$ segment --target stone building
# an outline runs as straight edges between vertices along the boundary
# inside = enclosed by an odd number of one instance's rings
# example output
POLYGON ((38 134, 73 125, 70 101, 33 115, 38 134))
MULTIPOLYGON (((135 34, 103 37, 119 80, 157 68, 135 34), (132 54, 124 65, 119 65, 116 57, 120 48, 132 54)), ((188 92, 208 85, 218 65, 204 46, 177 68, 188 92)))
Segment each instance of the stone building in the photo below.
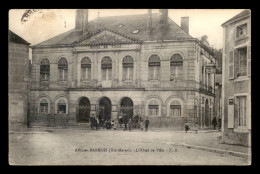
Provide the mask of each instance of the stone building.
POLYGON ((222 92, 222 107, 223 111, 222 118, 222 129, 223 133, 222 140, 223 142, 232 144, 249 145, 249 147, 251 143, 250 139, 251 135, 251 14, 250 10, 245 10, 224 23, 222 25, 224 31, 223 54, 222 83, 223 87, 222 92))
POLYGON ((148 116, 152 127, 164 127, 181 129, 187 119, 191 125, 196 122, 203 126, 210 126, 213 114, 214 98, 214 73, 208 71, 210 65, 215 65, 215 58, 212 50, 198 40, 189 35, 189 17, 181 17, 181 27, 168 17, 168 10, 162 9, 158 15, 149 10, 147 14, 141 15, 116 16, 110 17, 100 17, 88 22, 88 10, 76 10, 76 19, 75 28, 32 47, 32 84, 30 101, 31 105, 31 122, 40 125, 76 125, 80 123, 88 123, 90 114, 97 114, 100 118, 116 120, 121 112, 128 115, 137 114, 148 116))
POLYGON ((16 34, 9 30, 8 33, 8 93, 9 115, 8 119, 9 123, 9 131, 14 131, 21 130, 27 127, 27 114, 28 96, 29 90, 28 92, 29 74, 29 43, 16 34))

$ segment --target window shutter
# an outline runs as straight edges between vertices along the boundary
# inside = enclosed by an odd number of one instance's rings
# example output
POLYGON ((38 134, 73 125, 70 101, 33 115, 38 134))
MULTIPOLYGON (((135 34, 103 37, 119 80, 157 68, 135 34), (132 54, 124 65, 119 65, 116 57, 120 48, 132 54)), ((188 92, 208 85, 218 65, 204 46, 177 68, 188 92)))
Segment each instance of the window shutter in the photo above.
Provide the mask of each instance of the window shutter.
POLYGON ((108 80, 112 80, 112 69, 108 69, 108 80))
POLYGON ((148 76, 149 74, 148 80, 153 80, 153 67, 151 66, 149 66, 149 72, 148 76))
POLYGON ((129 67, 129 79, 132 80, 133 80, 133 67, 129 67))
POLYGON ((127 78, 126 79, 127 75, 127 68, 125 67, 123 67, 123 78, 122 76, 123 80, 126 80, 127 78))
POLYGON ((234 97, 229 97, 228 100, 228 128, 234 128, 234 97))
POLYGON ((106 79, 106 70, 108 69, 102 69, 102 80, 105 81, 106 79))
POLYGON ((248 76, 251 76, 251 46, 248 46, 247 51, 248 51, 247 58, 248 64, 247 62, 248 68, 248 74, 247 72, 248 76))
POLYGON ((234 53, 235 52, 231 51, 229 53, 229 78, 232 79, 234 78, 234 53))
POLYGON ((66 81, 68 80, 68 70, 66 68, 65 70, 64 74, 65 72, 64 76, 66 81))
POLYGON ((88 80, 91 80, 91 68, 87 68, 88 72, 88 80))
POLYGON ((160 80, 160 66, 156 66, 156 79, 159 80, 160 80))
POLYGON ((239 61, 240 57, 239 59, 239 53, 237 49, 234 51, 234 78, 237 78, 239 75, 239 61))

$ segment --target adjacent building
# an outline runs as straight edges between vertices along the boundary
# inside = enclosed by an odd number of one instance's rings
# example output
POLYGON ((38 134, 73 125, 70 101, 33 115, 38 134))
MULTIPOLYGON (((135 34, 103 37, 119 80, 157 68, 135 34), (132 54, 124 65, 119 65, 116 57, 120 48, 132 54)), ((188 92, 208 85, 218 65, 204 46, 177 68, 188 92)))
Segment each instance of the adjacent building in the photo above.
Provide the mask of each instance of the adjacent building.
POLYGON ((117 120, 120 112, 130 115, 137 114, 149 117, 151 127, 164 127, 182 129, 186 120, 192 125, 196 123, 202 127, 210 127, 213 116, 215 84, 215 73, 212 69, 216 62, 214 54, 208 46, 189 35, 189 17, 181 17, 181 27, 168 17, 168 10, 162 9, 158 15, 149 10, 147 14, 106 17, 100 17, 88 22, 88 9, 76 10, 75 28, 39 44, 32 46, 32 56, 31 79, 32 83, 30 95, 30 120, 33 125, 73 125, 81 123, 89 123, 89 118, 92 113, 105 120, 117 120))
POLYGON ((222 25, 224 32, 223 54, 222 85, 223 85, 222 92, 222 107, 223 111, 222 120, 222 128, 223 134, 222 141, 226 143, 234 144, 247 145, 251 145, 251 76, 251 10, 245 10, 224 23, 222 25))
POLYGON ((29 100, 28 99, 29 89, 28 91, 29 79, 29 43, 22 38, 16 34, 9 30, 8 33, 8 93, 9 115, 8 119, 9 123, 9 131, 14 131, 21 130, 27 127, 27 116, 28 110, 27 108, 29 100))

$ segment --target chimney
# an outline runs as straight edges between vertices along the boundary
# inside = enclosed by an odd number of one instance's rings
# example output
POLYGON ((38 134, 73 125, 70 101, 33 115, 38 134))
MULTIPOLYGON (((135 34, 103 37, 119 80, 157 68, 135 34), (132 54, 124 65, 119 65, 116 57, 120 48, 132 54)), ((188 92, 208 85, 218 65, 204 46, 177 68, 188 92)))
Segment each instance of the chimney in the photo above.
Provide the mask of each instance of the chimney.
POLYGON ((84 35, 87 30, 88 20, 88 9, 78 9, 76 12, 76 20, 75 29, 77 30, 81 30, 83 33, 84 35))
POLYGON ((147 30, 151 30, 152 28, 152 9, 148 9, 147 20, 147 30))
POLYGON ((189 33, 189 17, 181 17, 181 27, 188 35, 189 33))
POLYGON ((162 25, 167 25, 168 23, 168 9, 160 9, 159 12, 159 24, 162 25))

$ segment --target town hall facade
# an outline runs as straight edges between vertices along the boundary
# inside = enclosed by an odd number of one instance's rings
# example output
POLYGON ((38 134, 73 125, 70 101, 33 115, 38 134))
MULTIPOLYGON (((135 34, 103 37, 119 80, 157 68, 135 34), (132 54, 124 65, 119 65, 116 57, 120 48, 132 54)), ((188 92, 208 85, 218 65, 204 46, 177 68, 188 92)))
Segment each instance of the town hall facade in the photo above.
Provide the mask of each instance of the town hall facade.
POLYGON ((168 17, 168 10, 162 9, 158 15, 149 10, 147 14, 109 17, 100 17, 88 22, 88 9, 76 10, 76 23, 75 28, 39 44, 32 46, 31 85, 30 90, 30 121, 32 125, 75 125, 83 123, 89 123, 89 118, 92 113, 107 120, 117 120, 120 112, 130 115, 137 114, 148 116, 152 127, 161 127, 181 129, 186 120, 192 125, 196 123, 201 126, 210 126, 214 115, 214 94, 215 72, 208 68, 216 63, 215 57, 211 49, 205 44, 189 35, 189 17, 182 17, 180 27, 168 17))

